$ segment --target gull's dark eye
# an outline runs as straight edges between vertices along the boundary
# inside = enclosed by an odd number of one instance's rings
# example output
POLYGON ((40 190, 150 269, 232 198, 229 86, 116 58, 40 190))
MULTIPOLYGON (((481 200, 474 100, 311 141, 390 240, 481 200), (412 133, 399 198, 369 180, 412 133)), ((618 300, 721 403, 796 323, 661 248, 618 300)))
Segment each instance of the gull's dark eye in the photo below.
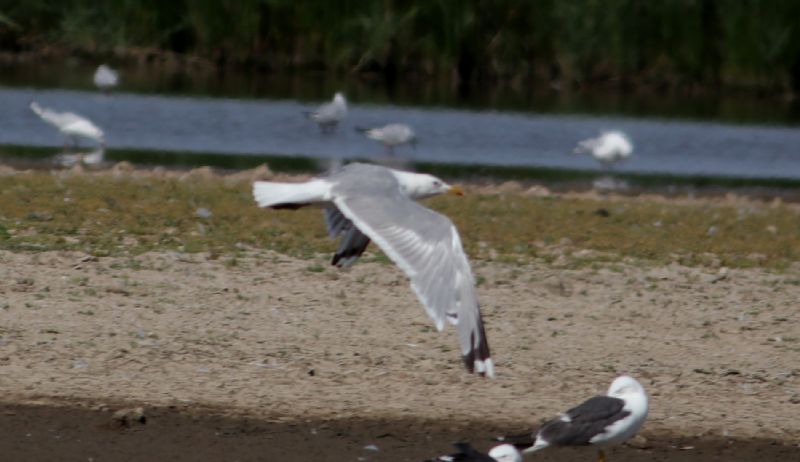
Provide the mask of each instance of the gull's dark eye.
POLYGON ((433 183, 434 187, 441 187, 441 185, 442 185, 440 181, 434 181, 433 183))

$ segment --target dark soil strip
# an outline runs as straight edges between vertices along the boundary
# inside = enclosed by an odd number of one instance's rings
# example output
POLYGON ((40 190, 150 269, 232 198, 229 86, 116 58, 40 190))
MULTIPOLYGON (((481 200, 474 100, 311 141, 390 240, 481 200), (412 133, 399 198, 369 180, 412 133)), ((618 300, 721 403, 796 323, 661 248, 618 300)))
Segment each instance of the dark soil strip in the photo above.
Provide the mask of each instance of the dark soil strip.
MULTIPOLYGON (((135 423, 128 427, 113 421, 111 411, 80 408, 18 405, 1 405, 0 410, 0 459, 7 461, 201 461, 278 461, 282 462, 329 461, 417 461, 449 451, 449 442, 470 439, 483 450, 492 445, 487 437, 501 432, 498 428, 444 421, 386 420, 366 420, 356 419, 321 421, 270 422, 248 418, 236 419, 207 414, 194 414, 167 408, 146 409, 146 424, 135 423)), ((648 435, 647 449, 620 447, 606 452, 612 462, 652 461, 745 461, 800 460, 800 447, 769 440, 661 438, 648 435)), ((594 451, 548 450, 529 458, 538 461, 596 460, 594 451)))

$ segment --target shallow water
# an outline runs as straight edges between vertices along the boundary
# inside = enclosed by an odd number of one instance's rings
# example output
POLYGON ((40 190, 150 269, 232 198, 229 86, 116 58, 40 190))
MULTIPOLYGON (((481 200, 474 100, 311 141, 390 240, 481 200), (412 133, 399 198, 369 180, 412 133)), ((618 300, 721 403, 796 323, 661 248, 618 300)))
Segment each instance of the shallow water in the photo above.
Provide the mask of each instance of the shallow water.
POLYGON ((84 91, 1 88, 0 96, 5 108, 0 113, 0 144, 59 146, 65 141, 56 130, 39 121, 27 106, 32 99, 56 110, 70 110, 88 117, 105 130, 109 147, 157 150, 256 155, 268 154, 328 158, 369 158, 386 156, 383 148, 354 131, 356 126, 372 126, 392 122, 405 122, 415 127, 420 140, 418 148, 400 147, 395 155, 409 160, 469 164, 535 166, 580 169, 598 168, 592 158, 570 154, 577 141, 611 128, 627 131, 636 145, 634 157, 618 167, 619 171, 664 173, 682 175, 706 174, 727 176, 800 178, 800 130, 792 127, 731 125, 714 122, 694 122, 570 115, 541 115, 525 113, 366 105, 352 101, 348 119, 334 135, 323 135, 301 113, 314 106, 290 100, 280 100, 180 97, 120 93, 110 96, 84 91))

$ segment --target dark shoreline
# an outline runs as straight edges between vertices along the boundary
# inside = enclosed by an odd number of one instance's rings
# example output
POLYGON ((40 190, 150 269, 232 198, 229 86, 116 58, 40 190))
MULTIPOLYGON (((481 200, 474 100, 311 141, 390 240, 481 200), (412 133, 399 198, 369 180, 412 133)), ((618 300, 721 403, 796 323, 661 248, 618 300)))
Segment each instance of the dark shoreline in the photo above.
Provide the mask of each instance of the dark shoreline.
MULTIPOLYGON (((633 195, 653 193, 669 197, 689 196, 706 197, 722 197, 730 193, 761 200, 773 200, 777 198, 787 202, 800 202, 800 178, 737 177, 696 174, 692 175, 646 172, 623 172, 613 172, 613 179, 620 187, 612 190, 616 193, 633 195)), ((274 173, 297 174, 317 174, 328 169, 333 160, 303 156, 255 155, 191 152, 181 152, 129 149, 111 149, 105 151, 105 163, 100 169, 107 168, 118 162, 129 162, 142 169, 161 167, 176 170, 186 170, 208 166, 224 174, 250 169, 266 164, 274 173)), ((588 170, 531 166, 481 165, 427 162, 402 162, 398 167, 426 172, 446 178, 478 184, 498 184, 511 181, 518 183, 519 188, 528 188, 534 185, 543 185, 555 192, 583 192, 604 187, 600 184, 610 176, 601 170, 588 170)), ((59 167, 53 163, 54 156, 59 152, 58 148, 5 145, 0 145, 0 163, 21 169, 50 169, 59 167)))
MULTIPOLYGON (((4 403, 0 407, 0 452, 5 460, 17 461, 156 460, 189 461, 205 460, 274 461, 291 462, 356 460, 360 457, 374 461, 418 461, 449 452, 451 441, 470 440, 479 448, 486 449, 493 444, 489 437, 510 430, 523 432, 525 428, 503 428, 498 424, 406 418, 348 418, 305 419, 301 416, 284 416, 268 419, 253 417, 228 417, 209 409, 198 409, 186 404, 180 406, 144 408, 146 423, 124 426, 111 419, 114 411, 121 408, 96 405, 92 407, 40 405, 4 403)), ((653 461, 688 462, 724 459, 729 462, 742 462, 756 460, 789 460, 800 452, 794 443, 773 438, 755 439, 724 438, 717 436, 671 436, 659 431, 650 433, 645 425, 646 442, 637 444, 641 448, 621 447, 607 451, 610 458, 617 462, 653 461)), ((549 450, 537 455, 537 460, 556 462, 571 460, 585 451, 549 450)))

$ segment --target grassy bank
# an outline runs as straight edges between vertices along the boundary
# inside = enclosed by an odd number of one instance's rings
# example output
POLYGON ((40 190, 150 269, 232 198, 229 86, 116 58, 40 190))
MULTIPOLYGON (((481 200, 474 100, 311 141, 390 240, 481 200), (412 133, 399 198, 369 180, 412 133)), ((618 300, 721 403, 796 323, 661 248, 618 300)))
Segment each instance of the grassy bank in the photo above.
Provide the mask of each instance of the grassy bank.
MULTIPOLYGON (((248 183, 220 178, 201 178, 114 177, 110 175, 56 175, 43 172, 0 176, 0 248, 14 251, 79 250, 98 255, 134 255, 151 250, 206 251, 233 259, 240 248, 252 246, 305 257, 333 251, 335 245, 326 237, 319 210, 265 211, 254 206, 248 183)), ((783 267, 800 258, 800 212, 787 206, 756 206, 750 203, 719 205, 707 201, 677 205, 668 201, 636 199, 590 199, 565 196, 529 197, 519 194, 472 194, 461 198, 443 197, 427 201, 430 206, 450 216, 459 227, 470 256, 485 260, 522 261, 541 259, 564 265, 582 265, 631 257, 659 263, 677 261, 688 264, 783 267)))
POLYGON ((600 81, 624 85, 716 86, 720 83, 738 86, 800 88, 800 28, 794 27, 800 14, 800 2, 789 0, 697 0, 661 2, 630 0, 541 0, 526 2, 503 0, 488 2, 445 0, 427 1, 353 0, 346 2, 275 0, 160 2, 149 0, 106 2, 28 0, 24 2, 1 0, 0 5, 0 48, 14 52, 58 47, 96 54, 110 54, 113 50, 145 48, 201 56, 222 64, 232 62, 248 64, 267 69, 322 68, 343 71, 378 72, 390 78, 403 74, 460 76, 462 80, 535 77, 582 85, 600 81))

